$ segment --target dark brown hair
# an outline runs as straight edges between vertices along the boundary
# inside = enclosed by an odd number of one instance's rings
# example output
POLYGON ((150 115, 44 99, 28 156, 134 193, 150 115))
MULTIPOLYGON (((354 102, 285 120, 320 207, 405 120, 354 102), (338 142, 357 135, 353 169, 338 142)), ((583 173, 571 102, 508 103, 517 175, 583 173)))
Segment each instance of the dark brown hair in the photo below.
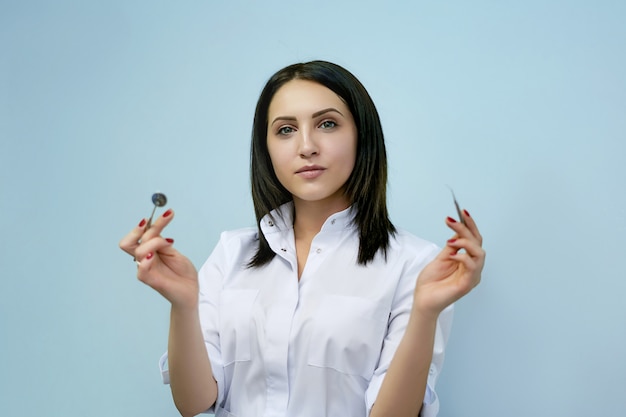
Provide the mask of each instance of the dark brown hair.
POLYGON ((347 105, 353 117, 357 130, 357 145, 355 166, 345 185, 345 193, 355 211, 354 221, 358 228, 360 240, 358 258, 358 263, 364 265, 373 259, 380 249, 386 257, 390 237, 396 230, 389 218, 386 202, 387 162, 384 138, 379 116, 373 101, 364 87, 356 77, 341 66, 325 61, 310 61, 312 62, 294 64, 280 70, 269 79, 261 93, 256 108, 253 125, 251 147, 251 189, 256 218, 259 229, 259 245, 256 253, 248 265, 252 267, 259 267, 269 262, 275 256, 260 228, 260 222, 263 217, 281 205, 292 200, 292 195, 284 188, 275 175, 267 146, 268 110, 275 93, 287 82, 296 79, 311 81, 321 84, 336 93, 347 105))

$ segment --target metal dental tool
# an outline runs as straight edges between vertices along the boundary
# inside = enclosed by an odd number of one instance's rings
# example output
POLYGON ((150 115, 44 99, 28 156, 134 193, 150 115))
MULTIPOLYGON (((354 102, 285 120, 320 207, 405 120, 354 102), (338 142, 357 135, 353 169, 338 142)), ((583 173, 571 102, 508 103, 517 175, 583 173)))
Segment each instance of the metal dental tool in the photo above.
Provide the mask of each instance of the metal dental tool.
POLYGON ((459 219, 462 224, 467 226, 458 203, 455 196, 454 192, 450 186, 448 186, 452 194, 454 203, 459 217, 459 219))
POLYGON ((157 192, 152 195, 152 201, 154 205, 154 207, 146 226, 146 232, 151 226, 152 220, 155 213, 157 207, 162 207, 166 205, 167 201, 167 200, 166 196, 162 193, 157 192))

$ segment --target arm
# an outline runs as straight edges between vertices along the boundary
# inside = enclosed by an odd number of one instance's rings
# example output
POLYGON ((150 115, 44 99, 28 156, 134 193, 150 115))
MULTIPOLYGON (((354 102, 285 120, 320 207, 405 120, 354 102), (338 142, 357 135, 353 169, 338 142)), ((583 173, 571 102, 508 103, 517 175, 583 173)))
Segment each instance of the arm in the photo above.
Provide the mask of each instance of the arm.
POLYGON ((390 416, 418 416, 425 395, 427 380, 432 359, 437 321, 437 317, 427 317, 412 313, 406 331, 395 353, 386 375, 382 386, 371 412, 371 417, 390 416))
POLYGON ((482 239, 474 222, 467 212, 463 212, 467 226, 450 218, 446 219, 447 224, 456 234, 434 260, 421 271, 415 288, 413 305, 406 330, 390 364, 371 412, 371 417, 398 416, 415 417, 419 415, 426 390, 427 381, 433 353, 438 316, 447 307, 471 291, 480 281, 480 276, 484 263, 485 253, 481 246, 482 239), (459 249, 464 249, 465 253, 459 253, 459 249))
POLYGON ((217 383, 213 376, 211 366, 202 334, 197 305, 191 308, 177 307, 173 305, 170 314, 170 329, 168 347, 168 360, 170 383, 173 398, 177 408, 182 416, 194 416, 210 408, 216 401, 218 392, 217 383))
POLYGON ((218 391, 216 382, 212 375, 212 370, 203 337, 198 310, 199 298, 198 275, 193 264, 173 247, 173 240, 161 238, 160 234, 174 217, 172 210, 168 210, 148 229, 144 220, 120 241, 120 248, 135 257, 137 263, 137 276, 139 280, 153 288, 171 303, 170 328, 168 348, 169 376, 172 393, 177 408, 183 416, 193 416, 208 409, 215 403, 218 391))

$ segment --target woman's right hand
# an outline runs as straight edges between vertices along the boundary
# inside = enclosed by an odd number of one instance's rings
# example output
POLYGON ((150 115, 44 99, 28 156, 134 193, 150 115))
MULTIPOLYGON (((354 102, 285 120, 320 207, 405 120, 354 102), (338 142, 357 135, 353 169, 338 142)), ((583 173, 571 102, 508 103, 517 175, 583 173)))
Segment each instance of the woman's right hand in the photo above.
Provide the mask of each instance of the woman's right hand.
POLYGON ((170 208, 153 222, 151 227, 147 231, 145 218, 128 234, 119 243, 120 248, 135 258, 137 265, 137 278, 157 291, 172 303, 172 307, 195 308, 198 302, 198 288, 197 271, 189 259, 184 256, 173 247, 173 239, 161 237, 162 230, 174 219, 174 213, 170 208))

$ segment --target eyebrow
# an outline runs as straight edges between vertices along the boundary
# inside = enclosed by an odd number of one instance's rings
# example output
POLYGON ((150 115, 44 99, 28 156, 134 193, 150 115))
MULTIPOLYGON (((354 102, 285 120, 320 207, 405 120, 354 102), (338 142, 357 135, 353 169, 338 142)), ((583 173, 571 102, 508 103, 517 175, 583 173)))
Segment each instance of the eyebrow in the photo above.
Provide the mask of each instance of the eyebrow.
MULTIPOLYGON (((343 117, 345 117, 340 111, 334 108, 327 108, 316 112, 312 114, 311 119, 315 118, 327 113, 331 112, 335 112, 342 116, 343 117)), ((294 121, 298 120, 295 117, 291 116, 279 116, 274 119, 271 124, 272 125, 277 121, 281 120, 290 121, 294 121)))

